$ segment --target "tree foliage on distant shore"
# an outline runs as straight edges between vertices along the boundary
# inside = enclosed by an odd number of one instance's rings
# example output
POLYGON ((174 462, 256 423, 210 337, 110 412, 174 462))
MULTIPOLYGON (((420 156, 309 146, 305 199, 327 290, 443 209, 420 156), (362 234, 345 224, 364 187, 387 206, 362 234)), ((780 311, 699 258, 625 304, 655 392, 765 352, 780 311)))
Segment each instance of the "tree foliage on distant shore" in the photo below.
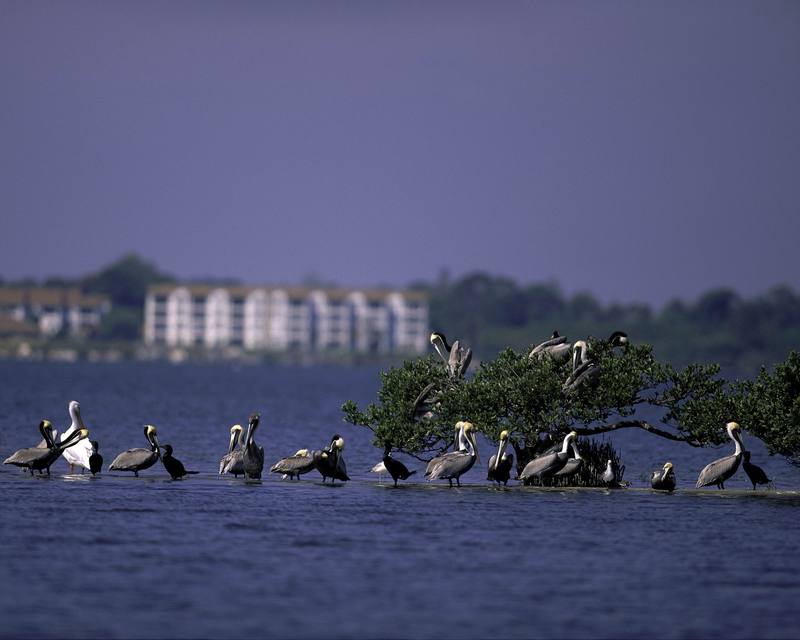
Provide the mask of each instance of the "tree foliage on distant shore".
POLYGON ((783 359, 788 351, 800 344, 800 295, 787 286, 778 286, 759 296, 747 300, 729 289, 717 289, 706 292, 693 302, 674 300, 658 311, 645 304, 602 304, 587 292, 567 296, 556 285, 544 283, 521 285, 512 279, 478 272, 453 280, 443 277, 434 284, 422 282, 413 285, 429 294, 432 328, 443 328, 471 346, 479 359, 492 358, 507 346, 522 349, 537 336, 547 335, 555 329, 573 339, 590 334, 605 335, 621 327, 644 342, 652 344, 659 357, 682 366, 692 362, 718 362, 724 371, 753 376, 762 364, 772 365, 783 359))

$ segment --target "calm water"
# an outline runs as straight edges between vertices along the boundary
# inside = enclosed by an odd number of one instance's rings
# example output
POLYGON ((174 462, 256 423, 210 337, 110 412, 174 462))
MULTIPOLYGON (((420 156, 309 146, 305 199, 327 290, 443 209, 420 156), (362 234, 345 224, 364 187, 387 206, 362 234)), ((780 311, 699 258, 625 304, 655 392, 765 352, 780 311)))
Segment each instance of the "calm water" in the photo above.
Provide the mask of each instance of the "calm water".
POLYGON ((61 431, 68 426, 67 401, 76 399, 107 463, 123 448, 145 445, 141 424, 156 423, 161 443, 172 443, 177 457, 202 474, 172 483, 159 463, 140 477, 69 475, 63 460, 53 466, 53 478, 32 478, 9 466, 0 467, 0 636, 67 637, 453 637, 794 637, 800 635, 796 608, 800 594, 800 494, 800 472, 744 436, 757 461, 775 478, 778 491, 747 496, 745 480, 731 480, 729 492, 689 490, 703 464, 731 449, 697 450, 638 432, 613 434, 627 468, 626 479, 643 488, 647 472, 671 459, 684 490, 667 496, 647 491, 492 489, 483 481, 489 446, 482 451, 484 463, 464 477, 471 486, 453 490, 416 481, 394 490, 367 472, 380 458, 367 431, 341 423, 339 407, 347 397, 363 402, 373 398, 379 378, 373 368, 238 368, 226 366, 0 364, 0 455, 38 442, 37 421, 49 416, 61 431), (263 415, 258 435, 269 463, 302 447, 320 448, 336 430, 346 439, 345 455, 353 481, 344 486, 323 486, 315 472, 292 484, 271 476, 259 485, 216 476, 216 466, 227 445, 229 427, 255 409, 263 415))

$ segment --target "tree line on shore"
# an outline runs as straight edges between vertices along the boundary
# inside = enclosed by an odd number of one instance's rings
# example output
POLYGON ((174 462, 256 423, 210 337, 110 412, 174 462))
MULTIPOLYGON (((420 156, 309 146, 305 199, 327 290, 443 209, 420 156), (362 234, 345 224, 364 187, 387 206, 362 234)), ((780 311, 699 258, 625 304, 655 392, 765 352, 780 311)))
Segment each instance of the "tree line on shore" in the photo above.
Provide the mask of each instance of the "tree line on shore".
MULTIPOLYGON (((717 362, 725 372, 754 376, 762 365, 771 365, 783 360, 788 352, 800 343, 800 295, 788 286, 777 286, 758 296, 746 299, 729 289, 713 289, 691 301, 673 300, 659 310, 645 304, 603 304, 589 293, 567 295, 553 283, 520 284, 511 278, 476 272, 454 279, 440 277, 434 282, 414 282, 410 287, 426 292, 429 298, 431 327, 458 337, 472 348, 478 359, 491 359, 507 347, 519 349, 545 338, 555 329, 572 339, 605 335, 622 328, 637 341, 650 343, 659 357, 679 365, 695 362, 717 362)), ((173 276, 160 270, 156 265, 131 253, 94 273, 81 278, 48 278, 40 282, 29 280, 3 283, 12 286, 80 287, 84 292, 108 295, 112 303, 112 311, 92 338, 103 340, 135 341, 141 338, 144 301, 148 287, 152 284, 175 281, 173 276)), ((236 280, 217 280, 229 285, 236 280)))

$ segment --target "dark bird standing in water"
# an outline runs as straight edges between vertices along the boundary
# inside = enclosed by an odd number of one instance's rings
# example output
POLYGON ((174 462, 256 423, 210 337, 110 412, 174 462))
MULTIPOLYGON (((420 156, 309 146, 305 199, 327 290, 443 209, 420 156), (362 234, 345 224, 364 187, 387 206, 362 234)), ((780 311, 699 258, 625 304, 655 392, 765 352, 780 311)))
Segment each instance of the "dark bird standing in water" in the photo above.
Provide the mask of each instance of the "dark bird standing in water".
POLYGON ((396 487, 398 483, 398 479, 406 480, 417 471, 411 471, 401 462, 391 457, 391 444, 387 444, 384 450, 383 463, 388 473, 390 474, 394 481, 394 486, 396 487))
POLYGON ((100 473, 102 468, 103 460, 102 456, 98 452, 99 448, 99 444, 97 440, 92 440, 90 444, 92 452, 89 459, 90 470, 93 476, 98 473, 100 473))
POLYGON ((197 471, 187 471, 182 463, 172 455, 173 451, 173 447, 169 444, 165 444, 163 447, 163 452, 161 458, 163 466, 168 472, 173 480, 179 480, 184 476, 190 474, 197 474, 197 471))
POLYGON ((260 415, 256 413, 250 416, 245 442, 242 459, 245 479, 261 479, 264 462, 264 451, 263 447, 258 446, 254 439, 254 434, 260 420, 260 415))
POLYGON ((315 451, 313 457, 315 466, 323 477, 323 484, 329 476, 332 480, 333 485, 336 479, 343 481, 351 480, 347 474, 345 462, 341 453, 344 447, 344 440, 339 434, 335 434, 332 438, 329 446, 322 451, 315 451))
POLYGON ((750 451, 743 451, 743 459, 742 466, 753 486, 753 490, 755 490, 757 484, 768 485, 771 481, 767 476, 763 469, 755 465, 750 462, 750 451))
POLYGON ((508 443, 509 433, 507 430, 503 430, 500 435, 500 440, 498 452, 490 458, 488 466, 487 480, 495 481, 499 484, 507 485, 513 464, 513 455, 504 453, 508 443))

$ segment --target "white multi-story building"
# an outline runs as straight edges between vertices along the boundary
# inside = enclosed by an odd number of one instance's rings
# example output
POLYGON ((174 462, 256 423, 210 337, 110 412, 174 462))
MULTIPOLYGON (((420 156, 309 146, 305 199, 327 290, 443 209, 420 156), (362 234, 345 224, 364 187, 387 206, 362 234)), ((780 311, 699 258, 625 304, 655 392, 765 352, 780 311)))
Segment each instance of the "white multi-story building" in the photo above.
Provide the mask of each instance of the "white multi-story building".
POLYGON ((182 284, 152 286, 146 298, 144 337, 147 344, 173 346, 201 346, 209 348, 235 346, 250 350, 296 351, 304 352, 421 353, 427 349, 428 323, 428 305, 424 294, 412 291, 331 289, 304 287, 253 287, 182 284))
POLYGON ((39 334, 47 337, 62 333, 75 337, 85 335, 98 326, 104 315, 108 313, 111 306, 107 297, 85 294, 77 289, 67 289, 36 287, 24 288, 0 287, 0 316, 37 329, 39 334))

